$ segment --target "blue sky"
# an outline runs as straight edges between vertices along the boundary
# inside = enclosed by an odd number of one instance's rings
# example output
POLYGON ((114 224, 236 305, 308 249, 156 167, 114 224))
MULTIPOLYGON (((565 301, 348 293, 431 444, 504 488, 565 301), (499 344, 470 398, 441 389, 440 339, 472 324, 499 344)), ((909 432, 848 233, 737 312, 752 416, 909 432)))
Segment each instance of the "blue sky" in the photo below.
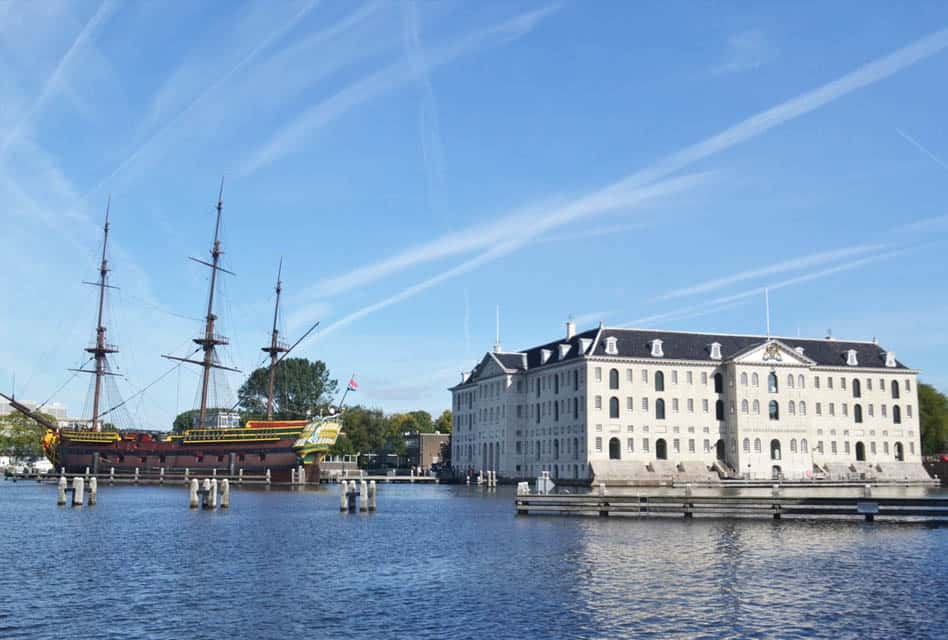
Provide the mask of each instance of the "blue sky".
MULTIPOLYGON (((557 338, 571 314, 583 329, 598 324, 741 333, 764 331, 763 287, 769 287, 774 334, 878 339, 940 388, 948 390, 948 260, 948 123, 948 6, 917 2, 910 13, 888 3, 748 3, 340 2, 0 2, 0 213, 5 240, 0 262, 7 312, 0 317, 0 379, 5 389, 16 374, 18 397, 42 401, 67 381, 94 326, 94 292, 80 282, 93 279, 106 194, 112 193, 114 285, 109 336, 122 347, 120 389, 128 395, 170 369, 160 353, 185 354, 199 327, 208 274, 187 256, 207 256, 219 179, 225 175, 224 261, 238 276, 225 278, 221 315, 232 344, 227 361, 249 372, 268 336, 276 263, 284 258, 284 329, 291 340, 319 319, 320 334, 301 345, 298 355, 323 359, 343 384, 353 371, 360 383, 357 400, 390 411, 423 408, 436 413, 451 405, 447 388, 493 344, 498 304, 504 348, 522 348, 557 338)), ((198 372, 184 368, 170 374, 129 405, 139 425, 165 429, 177 412, 193 407, 198 372)), ((86 379, 76 379, 55 395, 74 414, 89 412, 86 379)))

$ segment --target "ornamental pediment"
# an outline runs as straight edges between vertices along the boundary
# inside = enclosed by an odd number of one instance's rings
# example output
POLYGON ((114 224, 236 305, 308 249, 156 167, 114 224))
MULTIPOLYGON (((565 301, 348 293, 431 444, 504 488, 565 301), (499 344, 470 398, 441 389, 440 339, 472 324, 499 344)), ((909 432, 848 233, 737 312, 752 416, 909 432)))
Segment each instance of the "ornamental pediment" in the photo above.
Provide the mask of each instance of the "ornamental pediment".
POLYGON ((792 348, 780 341, 774 339, 749 347, 733 356, 730 360, 739 364, 751 364, 774 365, 780 364, 791 365, 811 366, 816 363, 806 356, 805 352, 792 348))

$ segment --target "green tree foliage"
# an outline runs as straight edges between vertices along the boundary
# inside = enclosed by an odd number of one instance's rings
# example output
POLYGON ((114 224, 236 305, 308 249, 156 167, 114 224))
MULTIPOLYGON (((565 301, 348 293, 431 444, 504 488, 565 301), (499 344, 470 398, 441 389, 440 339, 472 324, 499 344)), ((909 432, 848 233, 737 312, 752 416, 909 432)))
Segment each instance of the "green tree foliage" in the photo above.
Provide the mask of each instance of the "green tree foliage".
MULTIPOLYGON (((313 361, 303 358, 287 358, 279 364, 276 370, 274 389, 274 419, 305 419, 308 413, 315 414, 332 403, 337 389, 337 381, 330 378, 328 369, 322 361, 313 361)), ((262 367, 253 371, 238 392, 241 412, 246 415, 258 418, 266 416, 266 409, 269 375, 269 367, 262 367)))
POLYGON ((922 383, 918 385, 920 427, 923 453, 927 455, 931 454, 948 452, 948 398, 930 385, 922 383))
MULTIPOLYGON (((0 417, 0 455, 10 456, 31 461, 43 457, 44 453, 42 447, 42 436, 46 433, 46 428, 19 412, 15 412, 8 415, 0 417)), ((55 423, 55 418, 45 414, 41 414, 49 421, 55 423)))
POLYGON ((451 433, 453 424, 453 413, 449 410, 445 410, 435 422, 434 426, 435 430, 441 433, 451 433))

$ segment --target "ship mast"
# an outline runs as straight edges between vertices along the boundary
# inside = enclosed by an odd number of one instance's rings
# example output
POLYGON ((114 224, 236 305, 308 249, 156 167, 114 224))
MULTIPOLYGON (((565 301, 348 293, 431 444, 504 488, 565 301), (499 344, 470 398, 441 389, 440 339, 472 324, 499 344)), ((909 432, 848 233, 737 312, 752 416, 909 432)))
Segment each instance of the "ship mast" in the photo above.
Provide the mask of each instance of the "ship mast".
POLYGON ((95 370, 77 369, 73 371, 92 374, 95 376, 91 427, 94 431, 101 431, 101 425, 99 421, 100 405, 103 378, 108 375, 115 375, 107 369, 107 355, 118 352, 117 346, 108 344, 106 340, 106 328, 104 324, 104 312, 105 290, 112 287, 107 282, 109 270, 107 255, 107 249, 110 226, 110 202, 111 198, 109 195, 105 219, 102 250, 98 281, 94 283, 85 282, 99 289, 96 334, 96 340, 94 345, 85 349, 95 360, 95 370))
POLYGON ((278 319, 280 299, 282 288, 281 276, 282 272, 282 258, 278 270, 278 275, 275 289, 276 296, 270 345, 262 348, 262 350, 270 355, 270 360, 267 401, 267 420, 273 420, 273 403, 274 387, 276 368, 280 354, 289 352, 289 348, 286 344, 279 341, 278 319))
POLYGON ((212 259, 210 263, 193 257, 190 259, 211 268, 211 275, 203 337, 194 338, 193 342, 201 347, 204 353, 202 361, 165 355, 163 357, 170 359, 196 364, 202 367, 202 383, 198 425, 203 428, 206 424, 208 395, 211 369, 218 369, 239 372, 238 369, 222 366, 217 361, 215 347, 229 344, 229 340, 225 337, 215 333, 215 324, 217 317, 214 313, 213 308, 216 286, 217 272, 221 271, 233 275, 233 273, 219 266, 219 261, 222 254, 220 239, 220 229, 223 204, 222 197, 224 181, 222 177, 216 211, 216 218, 214 238, 210 254, 212 259))

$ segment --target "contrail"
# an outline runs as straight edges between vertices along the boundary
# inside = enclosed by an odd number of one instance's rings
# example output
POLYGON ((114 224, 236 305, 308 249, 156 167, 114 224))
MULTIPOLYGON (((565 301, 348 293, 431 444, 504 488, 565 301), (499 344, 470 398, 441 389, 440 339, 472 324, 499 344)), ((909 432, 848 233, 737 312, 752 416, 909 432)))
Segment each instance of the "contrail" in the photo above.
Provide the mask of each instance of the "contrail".
POLYGON ((897 127, 896 132, 903 138, 943 168, 948 169, 948 162, 946 162, 929 150, 915 139, 897 127))

